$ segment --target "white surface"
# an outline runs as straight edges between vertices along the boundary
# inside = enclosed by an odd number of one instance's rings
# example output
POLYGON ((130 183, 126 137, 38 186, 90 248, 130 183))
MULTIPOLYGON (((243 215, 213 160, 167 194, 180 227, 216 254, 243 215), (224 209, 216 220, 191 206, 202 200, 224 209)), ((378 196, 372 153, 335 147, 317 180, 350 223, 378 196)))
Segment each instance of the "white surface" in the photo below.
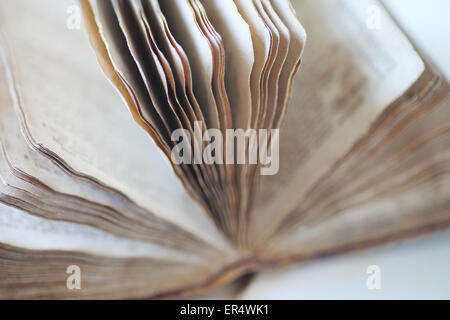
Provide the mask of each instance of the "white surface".
MULTIPOLYGON (((241 297, 249 299, 408 299, 450 299, 450 231, 386 248, 381 248, 341 257, 323 260, 286 270, 262 273, 251 283, 241 297), (368 276, 366 272, 368 265, 378 265, 381 270, 381 290, 368 290, 366 286, 368 276)), ((450 80, 450 0, 385 0, 385 4, 415 43, 427 54, 450 80)))
POLYGON ((349 255, 321 260, 286 270, 262 273, 253 281, 240 297, 244 299, 450 299, 450 232, 445 232, 386 248, 378 248, 349 255), (367 267, 376 264, 380 269, 380 282, 381 286, 379 290, 368 290, 366 283, 368 278, 367 267))
POLYGON ((419 45, 426 55, 434 61, 434 62, 446 76, 450 81, 450 0, 383 0, 386 6, 398 21, 410 38, 419 45))

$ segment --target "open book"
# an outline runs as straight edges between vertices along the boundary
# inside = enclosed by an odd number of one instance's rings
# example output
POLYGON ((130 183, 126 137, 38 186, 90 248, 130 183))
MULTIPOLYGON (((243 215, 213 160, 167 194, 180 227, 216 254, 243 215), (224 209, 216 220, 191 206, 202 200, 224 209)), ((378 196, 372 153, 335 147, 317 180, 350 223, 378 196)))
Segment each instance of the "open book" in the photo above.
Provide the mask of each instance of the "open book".
POLYGON ((207 292, 248 273, 366 247, 450 226, 450 92, 444 79, 423 59, 378 1, 362 0, 141 0, 39 0, 0 1, 0 181, 0 298, 152 298, 187 297, 207 292))

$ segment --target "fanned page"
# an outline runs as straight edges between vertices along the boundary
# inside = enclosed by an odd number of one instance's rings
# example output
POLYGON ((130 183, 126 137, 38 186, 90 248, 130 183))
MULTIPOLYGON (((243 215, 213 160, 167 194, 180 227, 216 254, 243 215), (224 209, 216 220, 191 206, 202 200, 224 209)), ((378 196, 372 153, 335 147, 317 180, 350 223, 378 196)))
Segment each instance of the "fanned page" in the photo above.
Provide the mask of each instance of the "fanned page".
MULTIPOLYGON (((329 1, 300 1, 292 3, 309 31, 311 40, 303 61, 320 59, 305 67, 294 84, 292 101, 280 142, 280 171, 278 175, 266 177, 257 210, 260 218, 255 224, 255 237, 259 236, 258 245, 262 254, 273 258, 275 264, 309 259, 313 257, 342 252, 446 227, 449 223, 447 155, 446 150, 448 115, 441 114, 441 121, 429 120, 428 125, 434 126, 433 133, 418 120, 433 109, 437 102, 448 95, 449 89, 445 80, 424 62, 384 9, 380 3, 372 1, 344 1, 338 5, 329 1), (377 4, 381 11, 381 29, 372 30, 367 28, 365 10, 370 4, 377 4), (322 27, 313 28, 319 20, 322 27), (423 158, 426 153, 429 157, 427 161, 423 158)), ((448 108, 448 101, 442 103, 439 113, 448 108)))
POLYGON ((111 86, 106 82, 84 35, 65 28, 65 15, 60 15, 72 2, 43 1, 31 4, 27 1, 1 2, 2 23, 1 66, 1 154, 0 158, 1 202, 13 207, 1 206, 0 296, 4 298, 18 297, 37 298, 101 297, 107 298, 142 297, 152 296, 200 284, 219 274, 222 269, 236 261, 237 255, 198 203, 191 198, 164 157, 146 133, 136 126, 111 86), (66 270, 70 265, 76 265, 82 270, 86 281, 82 291, 69 291, 65 284, 67 276, 66 270), (35 16, 41 17, 47 23, 34 25, 35 16), (29 38, 26 31, 32 28, 34 37, 29 38), (53 45, 56 38, 59 46, 53 45))
POLYGON ((261 239, 271 233, 277 226, 307 195, 314 183, 326 173, 335 162, 345 155, 357 140, 368 131, 372 123, 419 78, 425 68, 421 58, 384 10, 380 12, 380 29, 370 30, 366 25, 367 14, 366 9, 375 1, 346 1, 336 2, 324 0, 314 1, 292 1, 294 8, 308 32, 308 47, 303 58, 303 68, 294 83, 292 100, 280 138, 280 169, 277 175, 263 177, 261 196, 257 204, 258 217, 254 231, 261 239), (265 230, 267 234, 261 234, 262 224, 269 225, 265 230))
POLYGON ((124 85, 135 101, 127 101, 131 110, 137 109, 138 121, 146 130, 155 134, 154 139, 160 141, 162 150, 173 149, 168 156, 185 187, 203 207, 227 239, 245 255, 252 255, 249 234, 254 198, 258 188, 261 157, 266 158, 270 147, 277 144, 278 136, 272 136, 271 129, 279 129, 286 108, 293 77, 298 69, 306 37, 304 30, 286 1, 254 1, 250 2, 181 0, 173 1, 85 1, 81 2, 91 43, 106 74, 118 74, 122 81, 112 81, 120 92, 124 85), (250 154, 256 155, 256 162, 251 163, 250 154), (170 40, 170 44, 162 38, 162 32, 170 40), (195 117, 195 105, 201 116, 195 117), (265 136, 266 144, 258 145, 265 136), (184 60, 183 71, 178 62, 184 60), (264 136, 261 131, 270 132, 264 136), (204 149, 205 141, 210 142, 204 149), (159 24, 153 21, 159 19, 159 24))
MULTIPOLYGON (((420 55, 377 0, 80 0, 0 1, 0 298, 177 298, 205 294, 247 273, 382 243, 450 226, 450 107, 448 84, 420 55), (367 8, 374 5, 380 10, 378 27, 367 23, 367 8), (82 273, 79 283, 68 281, 69 274, 77 270, 82 273)), ((236 296, 250 277, 243 277, 217 294, 236 296)))
POLYGON ((54 0, 32 5, 23 0, 12 3, 2 3, 5 17, 2 21, 4 37, 10 49, 14 72, 14 80, 20 88, 18 103, 23 124, 33 146, 52 156, 59 157, 70 170, 83 177, 89 177, 119 192, 138 204, 158 215, 200 235, 204 233, 207 238, 217 239, 216 231, 198 204, 189 197, 179 180, 151 139, 133 123, 119 97, 104 79, 95 57, 90 49, 82 32, 76 32, 57 26, 65 24, 65 16, 58 13, 69 7, 70 2, 55 5, 54 0), (43 17, 48 23, 34 27, 33 16, 43 17), (34 36, 30 38, 27 33, 32 28, 34 36), (53 61, 60 61, 57 68, 53 66, 53 61), (58 46, 51 45, 58 38, 58 46), (42 88, 43 82, 49 85, 42 88))
POLYGON ((391 114, 376 121, 370 134, 365 136, 333 169, 314 186, 307 199, 291 212, 278 231, 284 235, 269 244, 279 257, 283 256, 290 260, 301 260, 321 255, 332 254, 365 247, 391 240, 404 238, 448 227, 450 223, 450 209, 448 200, 450 182, 449 167, 449 119, 450 101, 449 88, 442 79, 431 72, 426 72, 404 97, 391 106, 391 114))

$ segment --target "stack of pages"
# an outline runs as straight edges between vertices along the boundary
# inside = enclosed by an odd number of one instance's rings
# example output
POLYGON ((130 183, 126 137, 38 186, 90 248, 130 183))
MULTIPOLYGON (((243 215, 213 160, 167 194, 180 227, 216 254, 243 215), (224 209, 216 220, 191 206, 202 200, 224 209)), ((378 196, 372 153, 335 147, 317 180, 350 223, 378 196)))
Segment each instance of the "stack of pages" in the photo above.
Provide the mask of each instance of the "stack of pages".
POLYGON ((383 243, 450 226, 450 101, 448 85, 436 70, 424 60, 377 0, 116 0, 17 0, 0 2, 0 298, 151 298, 188 297, 208 292, 245 274, 383 243), (367 17, 368 8, 376 9, 376 17, 367 17))

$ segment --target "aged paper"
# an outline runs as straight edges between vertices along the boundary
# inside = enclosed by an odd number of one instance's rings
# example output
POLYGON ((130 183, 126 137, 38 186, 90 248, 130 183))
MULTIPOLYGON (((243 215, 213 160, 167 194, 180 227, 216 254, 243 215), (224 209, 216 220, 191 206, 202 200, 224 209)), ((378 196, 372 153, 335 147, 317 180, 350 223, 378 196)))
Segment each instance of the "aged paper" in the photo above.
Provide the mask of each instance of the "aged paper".
POLYGON ((262 238, 267 234, 297 205, 315 182, 368 130, 370 126, 389 104, 402 95, 418 78, 424 69, 424 64, 407 39, 394 24, 380 6, 381 17, 380 28, 371 30, 366 25, 367 6, 377 3, 372 1, 298 1, 292 3, 307 32, 309 40, 305 49, 302 66, 294 83, 293 94, 285 125, 281 128, 280 143, 280 172, 273 176, 265 176, 262 180, 262 192, 255 210, 254 230, 256 238, 262 238))

